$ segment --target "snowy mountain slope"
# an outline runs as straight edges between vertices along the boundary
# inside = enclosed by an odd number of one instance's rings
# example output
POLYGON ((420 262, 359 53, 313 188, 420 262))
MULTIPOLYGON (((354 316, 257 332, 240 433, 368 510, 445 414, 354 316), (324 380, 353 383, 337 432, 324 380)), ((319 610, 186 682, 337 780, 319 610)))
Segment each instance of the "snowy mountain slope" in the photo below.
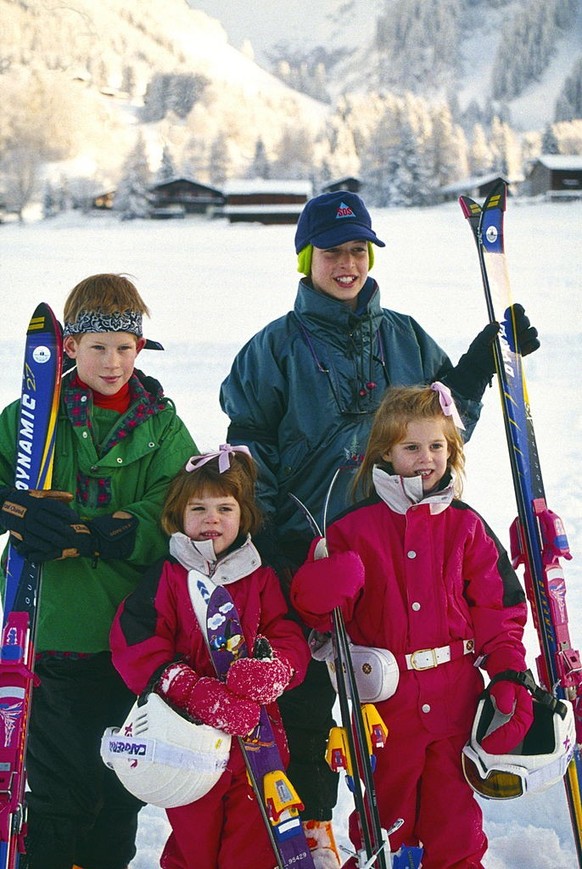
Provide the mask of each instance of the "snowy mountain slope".
POLYGON ((533 129, 542 127, 546 117, 547 107, 554 107, 565 80, 572 72, 575 58, 582 56, 582 5, 575 24, 565 35, 558 45, 556 54, 545 71, 539 83, 529 86, 524 93, 511 102, 511 112, 512 118, 516 125, 522 129, 533 129))
POLYGON ((134 86, 137 95, 142 95, 153 71, 197 73, 206 76, 219 87, 243 90, 249 99, 258 97, 279 104, 283 116, 287 105, 316 121, 323 108, 315 101, 294 91, 229 44, 227 34, 219 22, 202 11, 190 8, 184 0, 102 0, 97 4, 89 0, 75 0, 71 5, 52 7, 43 3, 22 4, 14 0, 0 0, 0 13, 3 23, 0 46, 11 67, 19 65, 66 71, 100 87, 106 83, 111 89, 123 89, 123 72, 130 66, 136 79, 134 86))
MULTIPOLYGON (((530 84, 521 95, 508 101, 512 122, 517 128, 523 130, 542 129, 546 123, 553 120, 554 107, 565 80, 572 71, 576 59, 582 53, 582 4, 578 3, 578 13, 573 26, 562 33, 557 43, 555 53, 539 80, 530 84)), ((482 106, 489 95, 491 84, 491 66, 503 35, 503 22, 507 20, 507 9, 490 9, 486 15, 479 15, 477 4, 474 18, 465 35, 461 49, 462 77, 459 82, 456 94, 462 109, 474 100, 482 106)))
POLYGON ((0 149, 4 146, 14 125, 37 126, 45 132, 47 159, 54 162, 54 176, 69 175, 78 165, 80 176, 97 178, 99 186, 114 187, 139 131, 146 141, 152 170, 157 167, 164 145, 169 145, 181 172, 185 166, 203 182, 212 182, 213 144, 221 144, 232 176, 244 174, 252 160, 258 138, 273 154, 284 131, 308 130, 310 136, 317 136, 330 107, 291 88, 230 45, 225 31, 217 20, 188 6, 185 0, 113 0, 76 0, 66 5, 0 0, 0 51, 3 73, 0 83, 0 149), (58 123, 50 101, 69 106, 58 123), (40 119, 43 112, 48 116, 45 125, 40 119))
POLYGON ((558 12, 559 0, 552 0, 540 11, 540 2, 481 0, 477 3, 466 0, 426 0, 421 8, 405 0, 401 3, 385 3, 386 11, 379 20, 376 42, 360 45, 355 56, 347 59, 338 80, 348 89, 375 88, 398 91, 409 89, 425 96, 432 94, 435 99, 454 96, 462 111, 474 100, 484 111, 490 103, 501 104, 504 112, 509 111, 512 123, 518 130, 541 129, 554 119, 555 104, 565 79, 582 53, 582 2, 575 0, 568 4, 568 24, 560 23, 558 12), (530 82, 518 96, 511 93, 496 101, 494 79, 507 66, 514 53, 517 60, 510 76, 530 82), (535 56, 549 54, 548 64, 535 56), (542 70, 532 73, 537 62, 542 70), (425 19, 419 23, 419 8, 425 19))
MULTIPOLYGON (((520 20, 524 38, 538 26, 536 14, 542 4, 538 1, 499 0, 424 0, 422 6, 407 1, 325 0, 315 6, 308 0, 278 5, 275 16, 271 0, 258 0, 251 8, 224 0, 188 0, 193 7, 203 9, 220 20, 235 45, 249 41, 259 62, 266 63, 276 43, 285 43, 293 50, 308 50, 320 44, 330 51, 341 47, 346 54, 328 75, 328 89, 334 99, 344 92, 411 89, 425 96, 431 93, 436 97, 455 94, 462 110, 474 99, 483 109, 491 98, 492 89, 491 78, 500 40, 512 32, 514 20, 520 20), (399 34, 387 51, 378 47, 378 35, 394 26, 399 34)), ((560 6, 571 14, 578 13, 574 27, 557 28, 555 52, 543 73, 530 83, 522 95, 506 100, 514 125, 523 130, 542 128, 553 119, 554 106, 564 81, 582 50, 582 3, 578 0, 566 4, 560 0, 550 0, 546 5, 548 21, 560 6)), ((556 29, 548 25, 548 33, 556 29)))
POLYGON ((384 0, 320 0, 316 3, 311 0, 296 0, 292 3, 277 4, 275 13, 273 0, 256 0, 252 4, 234 3, 230 0, 187 0, 192 8, 203 10, 209 15, 219 20, 233 45, 240 49, 245 43, 250 43, 257 61, 263 65, 268 64, 269 54, 277 43, 285 43, 293 49, 300 47, 307 49, 325 45, 329 49, 340 47, 350 50, 373 39, 377 14, 381 12, 384 0))

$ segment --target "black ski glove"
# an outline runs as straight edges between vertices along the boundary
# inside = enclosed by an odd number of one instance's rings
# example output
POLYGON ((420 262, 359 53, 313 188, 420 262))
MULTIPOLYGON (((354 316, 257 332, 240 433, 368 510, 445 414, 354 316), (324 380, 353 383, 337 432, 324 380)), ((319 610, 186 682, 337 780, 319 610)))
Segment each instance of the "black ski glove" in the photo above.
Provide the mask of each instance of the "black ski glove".
POLYGON ((456 367, 446 374, 445 381, 452 390, 465 398, 480 401, 486 387, 495 372, 495 364, 493 350, 493 344, 497 336, 500 327, 497 322, 491 322, 474 339, 466 352, 460 359, 456 367))
POLYGON ((13 490, 5 499, 1 509, 2 523, 11 533, 14 546, 22 556, 33 562, 41 562, 69 557, 112 558, 123 559, 129 557, 134 547, 138 520, 130 514, 122 512, 83 522, 77 513, 60 501, 43 493, 29 490, 23 491, 13 490))
POLYGON ((28 540, 30 535, 46 539, 63 527, 79 521, 79 517, 67 504, 71 502, 73 496, 67 492, 52 490, 22 490, 11 487, 3 487, 0 491, 0 524, 11 533, 11 542, 17 545, 21 542, 28 540))
POLYGON ((517 303, 511 306, 515 325, 515 331, 517 342, 517 349, 523 358, 540 348, 540 344, 538 334, 538 330, 532 325, 521 304, 517 303))
MULTIPOLYGON (((479 401, 486 387, 496 370, 493 349, 493 344, 501 327, 496 321, 487 325, 475 338, 454 369, 446 375, 446 382, 453 390, 466 398, 479 401)), ((524 357, 541 347, 537 329, 532 326, 521 304, 515 303, 510 309, 513 315, 518 352, 524 357)))

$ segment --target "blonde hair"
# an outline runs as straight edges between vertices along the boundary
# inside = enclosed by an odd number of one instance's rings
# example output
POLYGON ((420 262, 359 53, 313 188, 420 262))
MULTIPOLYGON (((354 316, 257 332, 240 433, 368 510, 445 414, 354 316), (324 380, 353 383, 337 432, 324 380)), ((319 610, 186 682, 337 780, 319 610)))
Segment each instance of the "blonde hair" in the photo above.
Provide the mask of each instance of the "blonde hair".
POLYGON ((375 415, 363 462, 356 475, 353 486, 354 496, 361 490, 364 497, 373 494, 372 472, 374 464, 386 468, 385 454, 405 438, 408 424, 419 419, 437 419, 443 423, 443 433, 449 449, 447 469, 455 472, 455 496, 460 497, 462 490, 462 479, 465 463, 462 439, 452 417, 444 414, 440 404, 438 393, 429 387, 392 387, 388 389, 375 415))
POLYGON ((252 458, 244 453, 238 452, 230 455, 230 467, 221 474, 218 468, 218 457, 189 472, 184 469, 180 470, 169 486, 162 511, 161 520, 162 529, 169 535, 184 531, 184 513, 191 498, 207 495, 215 497, 231 496, 238 502, 241 512, 240 533, 253 535, 260 529, 262 521, 262 514, 255 501, 256 466, 252 458))
POLYGON ((143 315, 151 315, 149 310, 132 281, 124 275, 108 273, 91 275, 78 283, 70 292, 65 302, 64 309, 64 322, 74 323, 82 312, 98 312, 109 315, 119 312, 131 311, 143 315))

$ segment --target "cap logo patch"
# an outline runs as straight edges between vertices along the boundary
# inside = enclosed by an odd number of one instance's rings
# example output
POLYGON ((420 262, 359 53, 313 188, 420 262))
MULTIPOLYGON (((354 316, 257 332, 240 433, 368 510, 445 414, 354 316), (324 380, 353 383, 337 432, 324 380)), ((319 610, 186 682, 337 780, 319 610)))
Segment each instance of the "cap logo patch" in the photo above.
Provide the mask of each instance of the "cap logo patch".
POLYGON ((338 208, 336 215, 336 219, 348 217, 355 217, 353 210, 347 205, 343 202, 341 202, 338 208))

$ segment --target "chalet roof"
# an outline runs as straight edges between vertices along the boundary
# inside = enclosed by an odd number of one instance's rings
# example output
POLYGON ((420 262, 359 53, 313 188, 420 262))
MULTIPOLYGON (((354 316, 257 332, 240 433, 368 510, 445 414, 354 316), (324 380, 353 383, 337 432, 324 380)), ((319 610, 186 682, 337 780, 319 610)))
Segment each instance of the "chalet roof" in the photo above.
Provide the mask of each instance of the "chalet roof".
POLYGON ((582 155, 542 154, 537 159, 538 162, 550 170, 574 170, 578 171, 582 170, 582 155))
POLYGON ((357 176, 347 175, 332 179, 326 182, 323 186, 326 187, 350 181, 351 182, 360 182, 360 180, 357 176))
POLYGON ((245 194, 287 194, 304 195, 309 198, 312 194, 312 185, 310 181, 302 180, 276 179, 266 179, 257 178, 253 179, 235 179, 225 182, 223 188, 223 192, 225 196, 245 194))
MULTIPOLYGON (((496 180, 500 176, 499 171, 481 176, 475 176, 460 180, 439 188, 439 193, 444 194, 461 194, 484 186, 496 180)), ((505 179, 508 184, 515 184, 524 180, 522 176, 505 179)))
POLYGON ((201 189, 207 190, 220 195, 222 191, 217 188, 199 182, 192 178, 184 176, 174 176, 166 181, 155 183, 154 185, 154 189, 162 188, 182 182, 189 184, 201 189))

